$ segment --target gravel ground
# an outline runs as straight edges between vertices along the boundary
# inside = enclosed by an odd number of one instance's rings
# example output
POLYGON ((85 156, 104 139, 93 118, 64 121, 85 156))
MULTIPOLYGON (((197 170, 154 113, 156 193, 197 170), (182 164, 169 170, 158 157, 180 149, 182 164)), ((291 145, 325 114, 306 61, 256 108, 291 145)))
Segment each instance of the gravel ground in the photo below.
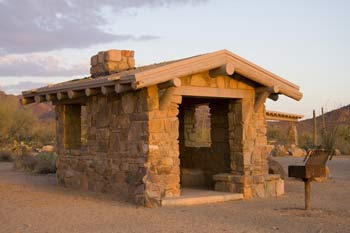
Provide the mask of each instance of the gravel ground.
MULTIPOLYGON (((256 199, 248 201, 239 201, 216 204, 185 207, 167 207, 151 209, 141 207, 137 207, 114 196, 92 193, 84 193, 63 188, 56 185, 54 176, 33 175, 26 173, 13 171, 11 163, 0 163, 0 232, 103 232, 235 232, 318 232, 350 232, 350 156, 338 156, 328 163, 333 178, 323 183, 312 183, 312 209, 308 211, 303 210, 304 201, 303 183, 289 178, 285 184, 286 193, 283 197, 276 198, 256 199)), ((277 158, 285 168, 289 164, 298 164, 302 159, 289 158, 277 158)))

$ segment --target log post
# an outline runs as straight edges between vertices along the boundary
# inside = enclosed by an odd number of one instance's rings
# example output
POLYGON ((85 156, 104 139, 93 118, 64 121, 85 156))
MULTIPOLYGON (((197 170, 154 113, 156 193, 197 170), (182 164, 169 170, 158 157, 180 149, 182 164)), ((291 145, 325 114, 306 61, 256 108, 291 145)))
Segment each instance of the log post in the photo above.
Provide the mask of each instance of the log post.
POLYGON ((309 210, 310 209, 311 195, 311 180, 309 179, 304 179, 303 182, 304 180, 305 194, 305 210, 309 210))

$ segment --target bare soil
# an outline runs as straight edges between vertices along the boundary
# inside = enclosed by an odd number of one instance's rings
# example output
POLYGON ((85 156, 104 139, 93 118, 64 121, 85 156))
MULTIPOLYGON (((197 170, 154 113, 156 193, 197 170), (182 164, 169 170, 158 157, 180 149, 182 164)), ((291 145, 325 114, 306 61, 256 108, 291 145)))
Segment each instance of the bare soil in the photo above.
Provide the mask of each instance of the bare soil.
MULTIPOLYGON (((325 232, 350 232, 350 156, 338 156, 328 163, 333 178, 323 183, 312 183, 312 209, 308 211, 303 210, 304 202, 303 183, 289 178, 285 183, 286 194, 278 198, 255 199, 248 201, 238 201, 207 205, 180 207, 166 207, 151 209, 136 206, 116 196, 76 191, 57 186, 54 175, 33 175, 28 173, 12 171, 12 163, 0 163, 0 232, 108 232, 294 232, 325 232)), ((301 159, 287 157, 277 159, 284 165, 301 163, 301 159)))

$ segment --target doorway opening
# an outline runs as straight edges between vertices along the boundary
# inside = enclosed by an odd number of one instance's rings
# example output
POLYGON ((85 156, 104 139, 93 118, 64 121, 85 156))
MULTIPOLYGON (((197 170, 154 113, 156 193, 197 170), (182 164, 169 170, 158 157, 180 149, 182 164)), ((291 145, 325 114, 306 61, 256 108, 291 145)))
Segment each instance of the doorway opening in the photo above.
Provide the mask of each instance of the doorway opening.
POLYGON ((180 181, 181 187, 205 189, 213 190, 214 186, 213 175, 220 173, 226 173, 230 171, 230 157, 228 121, 228 101, 223 99, 193 98, 183 97, 183 101, 179 107, 179 140, 180 162, 180 181))

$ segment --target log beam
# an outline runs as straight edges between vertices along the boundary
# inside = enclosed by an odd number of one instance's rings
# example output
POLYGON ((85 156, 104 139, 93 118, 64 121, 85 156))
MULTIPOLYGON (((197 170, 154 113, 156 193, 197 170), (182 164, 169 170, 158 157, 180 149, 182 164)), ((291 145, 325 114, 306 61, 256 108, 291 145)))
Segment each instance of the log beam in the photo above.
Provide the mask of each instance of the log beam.
POLYGON ((115 92, 114 87, 115 86, 102 86, 101 88, 101 92, 103 95, 107 95, 111 94, 115 92))
POLYGON ((57 95, 57 99, 60 100, 67 99, 68 98, 68 94, 65 92, 58 92, 57 95))
POLYGON ((34 98, 35 102, 38 103, 45 102, 46 100, 46 99, 45 95, 36 95, 34 98))
POLYGON ((70 100, 71 99, 80 97, 85 96, 85 91, 82 90, 78 91, 69 90, 67 93, 67 94, 70 100))
POLYGON ((235 68, 233 64, 232 63, 228 63, 226 64, 221 66, 217 68, 210 70, 209 73, 210 77, 214 78, 223 75, 233 75, 235 71, 235 68))
POLYGON ((100 89, 98 88, 86 88, 85 91, 85 95, 87 96, 91 96, 96 95, 100 93, 100 89))
POLYGON ((56 101, 57 99, 57 95, 55 94, 47 94, 45 95, 46 101, 56 101))
POLYGON ((22 98, 19 100, 21 105, 26 105, 32 103, 36 102, 35 101, 34 97, 25 97, 27 98, 22 98))
POLYGON ((175 79, 170 80, 166 82, 158 84, 158 88, 160 89, 163 89, 173 87, 180 87, 181 85, 181 80, 179 78, 175 78, 175 79))
POLYGON ((134 89, 130 86, 130 82, 129 84, 125 84, 117 83, 114 88, 116 93, 120 93, 133 90, 134 89))

